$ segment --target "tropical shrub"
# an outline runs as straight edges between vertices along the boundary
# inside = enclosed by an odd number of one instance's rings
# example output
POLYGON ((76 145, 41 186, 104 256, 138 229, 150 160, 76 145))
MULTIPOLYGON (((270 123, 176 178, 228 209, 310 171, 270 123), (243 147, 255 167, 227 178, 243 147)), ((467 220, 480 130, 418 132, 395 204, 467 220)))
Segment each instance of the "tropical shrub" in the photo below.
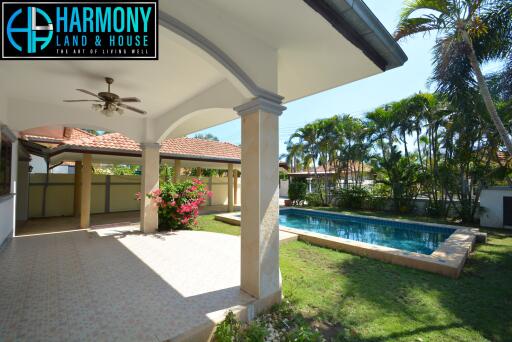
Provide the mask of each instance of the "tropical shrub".
POLYGON ((310 327, 307 320, 298 312, 293 304, 289 300, 284 302, 271 308, 269 311, 258 316, 255 320, 250 323, 243 323, 237 320, 236 316, 230 311, 223 322, 219 323, 214 334, 214 341, 219 342, 238 342, 281 341, 314 342, 326 341, 321 334, 310 327))
POLYGON ((204 203, 207 197, 211 197, 212 193, 207 189, 206 185, 197 179, 174 183, 163 183, 161 187, 146 195, 148 198, 152 199, 159 209, 159 229, 166 230, 173 229, 190 229, 192 225, 198 224, 196 220, 199 212, 199 206, 204 203))
POLYGON ((348 188, 343 188, 338 190, 336 196, 336 204, 339 208, 344 209, 360 209, 367 208, 369 200, 371 196, 370 191, 363 187, 358 186, 354 187, 348 188))
POLYGON ((303 203, 306 198, 307 186, 306 182, 302 180, 299 180, 295 179, 289 184, 288 195, 289 199, 291 200, 293 205, 299 205, 303 203))
POLYGON ((323 204, 324 206, 323 199, 320 193, 314 192, 310 193, 307 193, 305 197, 305 200, 308 206, 312 207, 316 207, 323 206, 323 204))

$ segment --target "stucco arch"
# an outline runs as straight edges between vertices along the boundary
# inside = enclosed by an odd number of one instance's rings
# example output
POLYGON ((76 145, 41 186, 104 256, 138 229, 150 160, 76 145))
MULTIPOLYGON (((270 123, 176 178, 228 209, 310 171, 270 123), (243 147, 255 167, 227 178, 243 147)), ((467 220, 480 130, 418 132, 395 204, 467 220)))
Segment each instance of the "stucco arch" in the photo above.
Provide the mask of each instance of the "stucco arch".
POLYGON ((225 52, 204 36, 192 28, 164 11, 159 10, 159 24, 163 27, 177 35, 180 39, 182 44, 193 51, 214 66, 239 90, 242 95, 248 99, 255 97, 264 97, 276 100, 280 102, 283 98, 278 95, 259 87, 253 79, 229 56, 225 52))
POLYGON ((209 127, 238 118, 232 108, 246 100, 243 96, 229 81, 226 80, 213 86, 180 105, 151 123, 154 140, 160 142, 170 136, 177 137, 179 134, 184 135, 191 133, 191 131, 183 130, 177 134, 175 130, 193 117, 196 118, 202 114, 202 119, 196 129, 191 130, 195 131, 209 127))
POLYGON ((215 117, 222 117, 227 119, 223 121, 225 122, 236 119, 237 115, 232 108, 205 108, 187 114, 181 117, 177 120, 166 130, 167 134, 161 137, 161 141, 167 138, 174 138, 182 136, 184 132, 189 132, 187 125, 189 122, 191 123, 196 120, 202 120, 206 126, 205 128, 214 126, 218 123, 214 121, 210 123, 208 122, 208 118, 215 117))

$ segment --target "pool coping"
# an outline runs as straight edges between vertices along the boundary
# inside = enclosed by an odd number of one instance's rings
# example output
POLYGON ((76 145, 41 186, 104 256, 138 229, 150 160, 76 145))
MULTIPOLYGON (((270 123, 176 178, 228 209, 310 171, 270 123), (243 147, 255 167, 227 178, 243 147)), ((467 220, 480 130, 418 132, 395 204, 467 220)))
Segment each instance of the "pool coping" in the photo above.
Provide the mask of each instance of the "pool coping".
MULTIPOLYGON (((423 254, 347 239, 279 225, 280 230, 298 235, 299 240, 320 246, 344 251, 390 263, 422 270, 454 278, 459 277, 466 260, 473 248, 477 240, 477 234, 481 239, 485 239, 485 234, 479 232, 478 228, 462 227, 444 224, 430 223, 400 219, 385 218, 353 214, 340 213, 302 208, 280 208, 281 211, 291 210, 322 213, 334 216, 355 217, 390 222, 408 223, 441 228, 446 228, 456 230, 430 255, 423 254)), ((215 219, 229 223, 239 225, 241 221, 240 212, 216 215, 215 219)))

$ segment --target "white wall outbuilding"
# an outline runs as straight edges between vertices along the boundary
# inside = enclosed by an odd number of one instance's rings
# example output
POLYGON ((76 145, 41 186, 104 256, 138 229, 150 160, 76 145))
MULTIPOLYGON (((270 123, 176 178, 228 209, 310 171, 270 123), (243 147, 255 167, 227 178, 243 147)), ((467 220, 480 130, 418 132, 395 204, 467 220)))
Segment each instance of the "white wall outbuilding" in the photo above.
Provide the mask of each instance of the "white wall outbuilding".
POLYGON ((505 207, 505 198, 509 197, 512 198, 512 187, 494 187, 482 190, 480 200, 480 206, 482 211, 480 215, 480 225, 484 227, 501 228, 512 228, 512 225, 506 225, 504 221, 505 207))

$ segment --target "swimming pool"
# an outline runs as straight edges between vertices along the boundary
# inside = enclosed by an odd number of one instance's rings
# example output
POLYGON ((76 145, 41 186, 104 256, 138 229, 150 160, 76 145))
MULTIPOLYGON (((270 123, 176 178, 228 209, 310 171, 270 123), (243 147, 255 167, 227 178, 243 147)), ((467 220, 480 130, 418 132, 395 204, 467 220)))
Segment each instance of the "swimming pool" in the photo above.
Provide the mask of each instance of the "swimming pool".
POLYGON ((358 241, 422 254, 430 255, 457 230, 451 228, 388 220, 382 220, 366 217, 353 216, 298 209, 286 209, 280 211, 279 222, 281 226, 358 241))

